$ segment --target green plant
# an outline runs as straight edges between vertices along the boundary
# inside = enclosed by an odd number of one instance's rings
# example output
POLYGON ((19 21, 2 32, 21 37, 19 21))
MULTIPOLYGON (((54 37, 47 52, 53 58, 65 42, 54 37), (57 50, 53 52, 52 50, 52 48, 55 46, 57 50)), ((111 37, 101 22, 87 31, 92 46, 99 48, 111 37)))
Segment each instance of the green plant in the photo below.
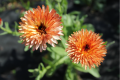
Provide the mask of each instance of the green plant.
MULTIPOLYGON (((51 47, 49 44, 47 48, 48 53, 47 54, 46 53, 47 57, 43 56, 42 59, 44 63, 40 63, 36 69, 29 69, 27 70, 33 74, 34 75, 30 77, 35 77, 35 80, 40 80, 44 75, 48 76, 52 76, 58 68, 59 68, 63 65, 67 65, 66 73, 65 74, 64 79, 67 80, 74 80, 78 79, 77 76, 77 71, 79 71, 92 74, 94 77, 98 78, 100 77, 99 70, 98 68, 91 68, 90 70, 88 67, 86 71, 84 67, 82 67, 80 63, 78 64, 73 63, 69 58, 67 55, 67 53, 64 49, 68 47, 64 44, 68 43, 65 41, 67 41, 70 34, 76 31, 78 31, 82 29, 85 29, 94 31, 94 26, 91 24, 84 24, 84 21, 87 16, 88 15, 82 15, 81 17, 81 13, 77 11, 74 11, 70 13, 67 13, 67 0, 46 0, 46 6, 47 4, 50 8, 50 10, 54 8, 57 12, 57 13, 61 15, 62 19, 61 22, 62 20, 63 31, 64 36, 61 36, 62 41, 61 39, 56 47, 51 47)), ((0 34, 1 35, 10 34, 16 36, 20 36, 21 34, 17 31, 18 27, 18 25, 15 21, 15 31, 12 31, 9 27, 8 23, 6 21, 5 24, 5 29, 3 26, 3 21, 0 26, 0 27, 4 32, 0 34)), ((106 45, 107 44, 107 47, 114 43, 115 42, 112 42, 109 44, 106 43, 102 45, 106 45)), ((29 50, 28 46, 25 46, 24 52, 25 51, 29 50)), ((28 7, 25 4, 27 10, 29 8, 29 4, 28 7)), ((22 41, 20 40, 17 42, 22 43, 22 41)), ((31 51, 32 53, 32 48, 31 51)))

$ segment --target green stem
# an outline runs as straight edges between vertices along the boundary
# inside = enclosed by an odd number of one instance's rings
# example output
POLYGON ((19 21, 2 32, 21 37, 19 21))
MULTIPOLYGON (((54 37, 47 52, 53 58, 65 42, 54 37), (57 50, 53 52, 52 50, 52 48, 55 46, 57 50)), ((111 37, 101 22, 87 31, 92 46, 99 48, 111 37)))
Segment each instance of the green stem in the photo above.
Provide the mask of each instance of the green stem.
POLYGON ((0 27, 2 30, 8 32, 6 33, 11 33, 13 32, 5 29, 6 28, 0 27))

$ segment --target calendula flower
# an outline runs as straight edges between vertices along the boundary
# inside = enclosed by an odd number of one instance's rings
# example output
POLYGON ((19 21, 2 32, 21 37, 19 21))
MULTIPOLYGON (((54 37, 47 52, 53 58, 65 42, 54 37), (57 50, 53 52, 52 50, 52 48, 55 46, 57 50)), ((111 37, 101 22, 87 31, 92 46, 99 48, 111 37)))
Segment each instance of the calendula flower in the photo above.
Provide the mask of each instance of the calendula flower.
POLYGON ((69 36, 69 40, 67 44, 68 46, 68 48, 66 48, 67 53, 68 51, 68 56, 69 56, 71 60, 73 60, 74 63, 78 63, 80 62, 82 66, 82 68, 85 64, 85 69, 87 69, 87 65, 91 70, 91 67, 94 67, 95 69, 95 65, 98 66, 99 66, 102 61, 103 63, 104 58, 103 57, 107 55, 105 55, 107 52, 106 47, 104 46, 107 46, 102 44, 106 43, 102 41, 104 40, 100 39, 102 37, 98 35, 100 34, 97 34, 91 31, 85 30, 84 32, 83 28, 81 31, 75 32, 69 36))
POLYGON ((29 48, 33 47, 33 52, 36 48, 36 51, 39 47, 40 48, 40 52, 42 52, 42 50, 46 50, 47 45, 45 44, 47 43, 53 46, 54 48, 55 46, 54 42, 55 43, 57 44, 57 40, 61 40, 60 35, 64 35, 62 34, 62 30, 63 26, 61 26, 61 17, 57 14, 55 10, 53 8, 49 13, 49 7, 47 6, 46 10, 44 5, 42 5, 42 10, 40 6, 38 6, 35 10, 33 7, 33 11, 29 10, 25 12, 24 17, 21 17, 21 21, 23 21, 18 24, 20 24, 19 29, 20 27, 19 32, 24 34, 20 36, 22 38, 23 44, 24 42, 26 46, 29 45, 29 48))

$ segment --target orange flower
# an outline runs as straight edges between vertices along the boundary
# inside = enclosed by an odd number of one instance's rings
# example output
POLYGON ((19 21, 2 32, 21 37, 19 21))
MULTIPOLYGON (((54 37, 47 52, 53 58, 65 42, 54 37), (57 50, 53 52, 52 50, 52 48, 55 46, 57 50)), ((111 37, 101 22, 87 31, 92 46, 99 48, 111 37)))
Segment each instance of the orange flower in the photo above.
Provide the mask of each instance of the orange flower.
POLYGON ((85 30, 84 32, 83 28, 81 31, 75 32, 70 36, 69 35, 69 40, 67 46, 68 44, 68 48, 66 50, 68 53, 68 57, 69 55, 70 59, 72 59, 74 63, 79 63, 79 60, 83 68, 83 65, 85 65, 85 69, 87 69, 87 65, 91 70, 91 67, 94 67, 95 69, 95 65, 99 66, 102 61, 103 63, 104 58, 103 58, 107 52, 105 45, 103 45, 104 43, 102 39, 99 39, 102 37, 98 35, 100 34, 93 33, 95 32, 85 30))
POLYGON ((55 43, 57 44, 57 41, 55 40, 61 40, 60 37, 60 35, 64 35, 62 34, 62 30, 63 26, 60 26, 62 22, 59 21, 61 21, 61 17, 57 14, 55 10, 53 8, 49 13, 49 7, 47 6, 46 10, 44 5, 42 5, 42 10, 39 5, 35 10, 33 7, 33 11, 28 10, 28 11, 25 12, 24 17, 21 17, 21 21, 23 21, 18 24, 20 24, 19 29, 20 27, 19 32, 24 34, 20 36, 27 47, 28 44, 30 49, 33 45, 33 52, 36 48, 36 51, 40 46, 40 52, 42 52, 42 50, 46 50, 47 45, 45 44, 47 43, 53 46, 54 48, 55 46, 54 42, 55 43))

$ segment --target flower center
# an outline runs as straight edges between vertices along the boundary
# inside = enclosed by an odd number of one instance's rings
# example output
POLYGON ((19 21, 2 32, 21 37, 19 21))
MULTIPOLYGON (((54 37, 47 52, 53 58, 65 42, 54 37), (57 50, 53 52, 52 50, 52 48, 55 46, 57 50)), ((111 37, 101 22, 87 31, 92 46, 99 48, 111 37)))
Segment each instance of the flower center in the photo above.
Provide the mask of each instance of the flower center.
POLYGON ((45 32, 46 27, 42 22, 40 26, 38 26, 39 33, 40 32, 42 34, 46 34, 46 30, 45 32))
POLYGON ((84 49, 84 51, 88 51, 90 48, 91 47, 87 44, 83 47, 84 49))

